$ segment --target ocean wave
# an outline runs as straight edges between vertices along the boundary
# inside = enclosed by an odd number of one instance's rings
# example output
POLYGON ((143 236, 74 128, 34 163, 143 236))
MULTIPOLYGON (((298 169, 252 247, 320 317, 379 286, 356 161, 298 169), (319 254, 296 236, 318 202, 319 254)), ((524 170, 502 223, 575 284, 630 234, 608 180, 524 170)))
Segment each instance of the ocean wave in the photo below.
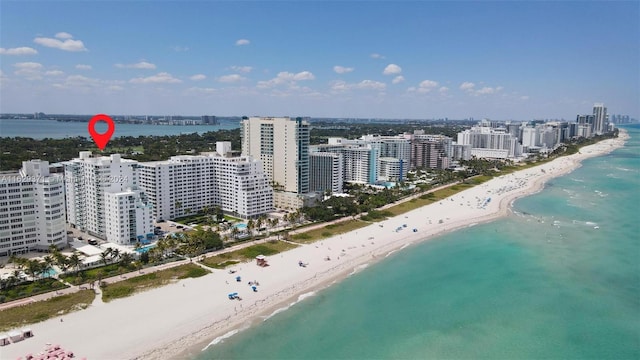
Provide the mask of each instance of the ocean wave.
POLYGON ((204 351, 211 346, 213 346, 224 341, 224 340, 229 338, 238 333, 250 327, 248 326, 250 325, 246 325, 241 328, 232 330, 214 339, 200 351, 204 351))
POLYGON ((272 317, 278 314, 287 310, 297 302, 293 302, 287 306, 280 308, 277 309, 269 315, 263 318, 263 321, 266 321, 272 317))
POLYGON ((349 276, 353 275, 362 270, 366 268, 366 267, 370 264, 366 263, 364 264, 363 264, 356 266, 353 270, 348 276, 349 276))
POLYGON ((277 309, 267 316, 263 318, 263 322, 266 321, 272 317, 287 310, 296 304, 304 300, 305 299, 316 295, 316 291, 312 291, 310 292, 304 293, 300 295, 299 295, 297 300, 284 307, 279 308, 277 309))

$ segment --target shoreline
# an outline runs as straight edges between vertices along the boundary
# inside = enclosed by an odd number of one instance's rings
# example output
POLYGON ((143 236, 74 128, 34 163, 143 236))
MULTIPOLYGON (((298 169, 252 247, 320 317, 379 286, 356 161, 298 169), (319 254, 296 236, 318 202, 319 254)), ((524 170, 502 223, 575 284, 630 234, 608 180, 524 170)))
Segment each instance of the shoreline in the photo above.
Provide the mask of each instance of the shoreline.
POLYGON ((507 216, 516 199, 539 192, 550 179, 567 174, 578 168, 585 159, 606 154, 624 145, 628 135, 622 128, 619 137, 583 147, 579 153, 561 157, 550 162, 495 178, 437 202, 347 233, 338 235, 268 257, 269 266, 263 269, 251 262, 238 264, 195 279, 187 279, 105 304, 94 305, 85 310, 64 315, 64 323, 57 318, 30 325, 36 337, 0 348, 3 358, 16 358, 43 348, 48 341, 72 350, 78 356, 93 359, 127 358, 140 359, 192 358, 211 342, 232 335, 288 308, 310 294, 314 294, 412 244, 431 240, 442 234, 507 216), (252 292, 247 283, 250 279, 259 281, 258 292, 252 292), (231 292, 238 292, 243 301, 229 300, 226 295, 231 292), (241 282, 234 281, 237 275, 243 276, 241 282), (309 264, 305 267, 298 266, 298 261, 309 264), (237 270, 235 274, 228 274, 229 269, 237 270))

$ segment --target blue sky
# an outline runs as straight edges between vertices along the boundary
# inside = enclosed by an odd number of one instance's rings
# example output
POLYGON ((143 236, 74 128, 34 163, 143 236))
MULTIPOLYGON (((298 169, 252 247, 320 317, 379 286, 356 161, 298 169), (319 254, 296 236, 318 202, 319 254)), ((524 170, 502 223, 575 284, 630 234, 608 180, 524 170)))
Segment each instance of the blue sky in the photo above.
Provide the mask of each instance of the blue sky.
POLYGON ((527 120, 545 118, 574 119, 577 113, 590 113, 594 102, 604 102, 611 113, 640 117, 640 1, 619 2, 505 2, 349 1, 344 2, 280 1, 247 2, 199 1, 166 2, 136 1, 112 1, 90 2, 58 1, 0 1, 0 112, 145 114, 301 116, 324 117, 431 118, 479 118, 527 120))

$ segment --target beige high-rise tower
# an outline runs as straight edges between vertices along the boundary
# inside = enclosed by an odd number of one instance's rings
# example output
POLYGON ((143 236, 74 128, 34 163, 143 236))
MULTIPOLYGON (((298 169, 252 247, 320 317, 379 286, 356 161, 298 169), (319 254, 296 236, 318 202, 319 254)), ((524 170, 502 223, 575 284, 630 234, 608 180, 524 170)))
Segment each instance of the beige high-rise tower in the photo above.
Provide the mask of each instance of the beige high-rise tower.
POLYGON ((273 181, 274 190, 279 194, 274 194, 274 206, 281 208, 297 208, 296 199, 300 195, 309 193, 309 158, 308 154, 310 130, 308 121, 299 117, 294 119, 287 117, 252 117, 241 120, 241 133, 242 155, 262 160, 265 174, 273 181))

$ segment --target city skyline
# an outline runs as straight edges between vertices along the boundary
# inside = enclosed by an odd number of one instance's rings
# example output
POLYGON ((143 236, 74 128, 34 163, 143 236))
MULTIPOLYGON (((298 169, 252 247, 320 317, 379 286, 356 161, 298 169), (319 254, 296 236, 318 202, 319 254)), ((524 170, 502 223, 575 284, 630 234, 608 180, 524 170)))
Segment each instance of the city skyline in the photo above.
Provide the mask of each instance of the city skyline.
POLYGON ((94 112, 142 114, 146 113, 281 116, 407 118, 490 118, 495 119, 574 118, 596 103, 605 103, 611 112, 639 118, 640 79, 638 34, 640 19, 637 2, 490 3, 462 2, 346 2, 342 3, 298 2, 208 2, 186 3, 110 2, 88 3, 74 2, 36 3, 2 2, 0 54, 0 112, 90 113, 94 112))

